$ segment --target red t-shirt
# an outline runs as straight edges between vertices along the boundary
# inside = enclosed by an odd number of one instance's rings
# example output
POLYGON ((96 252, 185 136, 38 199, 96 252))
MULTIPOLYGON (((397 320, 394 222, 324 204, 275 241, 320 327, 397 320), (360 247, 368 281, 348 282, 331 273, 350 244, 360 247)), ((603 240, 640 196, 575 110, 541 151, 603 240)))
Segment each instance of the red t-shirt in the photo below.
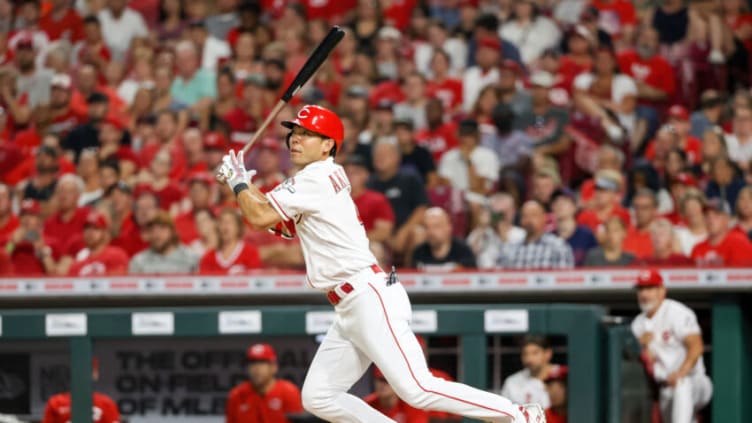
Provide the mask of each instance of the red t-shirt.
POLYGON ((75 211, 72 217, 67 222, 62 220, 60 213, 56 213, 46 219, 44 226, 44 236, 57 238, 63 243, 80 237, 83 232, 84 225, 87 217, 91 210, 87 207, 78 207, 75 211))
POLYGON ((393 0, 388 3, 390 5, 383 10, 385 22, 390 24, 401 31, 406 30, 410 22, 411 14, 416 4, 416 0, 393 0))
POLYGON ((637 21, 636 11, 633 3, 627 0, 613 0, 608 2, 599 0, 593 0, 591 4, 599 10, 599 26, 615 38, 620 38, 623 27, 629 25, 636 25, 637 21))
POLYGON ((366 231, 367 232, 373 229, 375 224, 376 220, 385 220, 394 223, 395 219, 393 210, 387 198, 383 194, 371 190, 367 190, 359 196, 353 199, 366 231))
POLYGON ((546 421, 548 423, 567 423, 567 417, 564 415, 558 414, 550 409, 546 409, 545 411, 546 421))
MULTIPOLYGON (((15 246, 12 253, 11 258, 13 262, 14 274, 20 276, 41 276, 46 275, 46 271, 42 262, 37 256, 34 246, 30 241, 22 241, 15 246)), ((53 258, 58 259, 62 254, 60 242, 53 238, 49 238, 45 236, 44 241, 45 245, 51 248, 53 258)))
POLYGON ((300 390, 291 382, 284 380, 276 380, 270 390, 263 396, 259 395, 249 382, 236 386, 229 394, 226 406, 226 416, 225 423, 289 423, 284 414, 299 413, 303 411, 300 390))
POLYGON ((661 56, 656 55, 647 60, 640 58, 636 51, 630 49, 619 54, 618 60, 621 71, 637 80, 642 81, 649 86, 664 91, 670 97, 675 92, 675 81, 673 69, 667 60, 661 56))
POLYGON ((244 110, 240 108, 235 108, 221 117, 227 123, 231 130, 230 139, 232 142, 243 143, 247 142, 258 128, 258 124, 255 118, 249 114, 244 110))
POLYGON ((636 258, 640 259, 648 257, 653 254, 653 246, 651 236, 649 230, 640 232, 636 227, 633 226, 628 229, 627 234, 622 246, 624 251, 634 254, 636 258))
POLYGON ((440 83, 437 83, 433 81, 429 81, 427 85, 427 97, 434 97, 439 99, 442 101, 445 110, 453 110, 458 106, 462 104, 463 100, 462 92, 463 90, 463 85, 461 80, 452 78, 449 78, 440 83))
POLYGON ((74 262, 69 270, 69 276, 92 276, 121 275, 126 274, 129 262, 129 258, 126 252, 122 248, 108 245, 103 248, 100 252, 94 255, 87 255, 89 251, 78 252, 82 257, 74 262))
POLYGON ((397 422, 404 423, 428 423, 429 419, 428 413, 423 410, 414 408, 407 404, 403 400, 399 399, 394 407, 390 409, 385 409, 380 403, 376 393, 372 393, 363 400, 369 405, 384 415, 397 422))
POLYGON ((184 176, 186 172, 187 162, 185 153, 181 143, 179 142, 173 142, 169 147, 158 142, 148 142, 142 149, 139 156, 139 162, 142 167, 148 168, 156 155, 164 148, 168 149, 171 159, 171 166, 169 174, 169 178, 173 181, 180 181, 184 176))
POLYGON ((444 153, 459 145, 459 143, 456 137, 457 128, 455 124, 448 122, 443 124, 434 130, 428 128, 418 131, 415 136, 417 143, 427 148, 432 153, 435 164, 439 162, 444 153))
POLYGON ((229 258, 223 258, 218 250, 210 250, 205 253, 201 259, 199 265, 199 273, 204 274, 227 275, 234 275, 247 273, 250 269, 256 269, 261 267, 261 261, 257 247, 243 241, 240 241, 229 258))
POLYGON ((14 215, 10 215, 8 219, 4 224, 0 225, 0 245, 5 245, 16 230, 20 226, 20 221, 18 217, 14 215))
POLYGON ((82 124, 86 121, 86 117, 74 112, 72 108, 68 107, 62 112, 56 116, 53 117, 50 125, 48 131, 61 136, 65 135, 78 125, 82 124))
POLYGON ((752 265, 752 243, 743 235, 738 231, 730 231, 718 245, 711 245, 708 239, 696 245, 693 250, 691 256, 697 265, 712 266, 717 266, 721 265, 732 266, 752 265))
POLYGON ((131 257, 147 248, 149 246, 146 240, 143 239, 141 230, 131 216, 125 219, 121 227, 118 237, 114 238, 111 243, 112 246, 116 246, 121 248, 131 257))
MULTIPOLYGON (((699 164, 701 160, 702 150, 702 142, 698 139, 692 136, 687 136, 687 137, 683 145, 679 147, 686 153, 688 161, 693 164, 699 164)), ((650 161, 656 160, 655 141, 654 139, 649 142, 645 152, 645 157, 650 161)))
POLYGON ((182 243, 187 245, 200 238, 195 222, 194 210, 190 210, 180 214, 174 219, 175 225, 178 231, 178 235, 182 243))
MULTIPOLYGON (((725 19, 726 23, 731 29, 735 31, 745 25, 752 25, 752 14, 748 13, 745 13, 732 18, 727 16, 725 19)), ((748 51, 752 51, 752 37, 746 38, 748 39, 741 40, 744 44, 747 50, 748 51)))
POLYGON ((579 74, 589 72, 592 68, 592 62, 586 64, 582 64, 565 55, 560 58, 560 66, 558 71, 562 78, 563 85, 571 94, 574 80, 579 74))
POLYGON ((616 206, 605 220, 600 220, 595 210, 583 210, 577 217, 577 223, 589 227, 595 234, 597 231, 599 226, 603 224, 604 221, 613 216, 619 216, 629 227, 631 218, 628 211, 620 206, 616 206))
MULTIPOLYGON (((71 419, 71 399, 69 393, 62 393, 52 396, 47 402, 42 423, 69 423, 71 419)), ((92 421, 95 423, 118 423, 120 419, 120 415, 117 407, 114 401, 107 396, 103 394, 95 392, 93 395, 93 408, 92 421)))
POLYGON ((40 18, 38 22, 39 27, 46 33, 50 41, 54 41, 60 39, 66 39, 74 43, 84 38, 83 29, 83 20, 73 8, 69 8, 60 20, 55 20, 51 11, 40 18))

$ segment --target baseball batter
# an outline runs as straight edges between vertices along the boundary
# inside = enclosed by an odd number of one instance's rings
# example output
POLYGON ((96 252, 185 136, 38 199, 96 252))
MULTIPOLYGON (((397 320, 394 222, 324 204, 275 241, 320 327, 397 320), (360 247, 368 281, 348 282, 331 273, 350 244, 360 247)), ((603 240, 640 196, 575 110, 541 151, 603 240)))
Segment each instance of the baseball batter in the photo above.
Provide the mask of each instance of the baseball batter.
POLYGON ((702 356, 704 348, 700 329, 695 313, 683 304, 666 298, 666 290, 660 273, 655 270, 648 270, 639 275, 636 286, 639 305, 642 311, 632 323, 631 328, 634 335, 640 342, 643 348, 642 358, 649 372, 660 387, 660 407, 664 423, 691 423, 697 411, 706 406, 711 399, 713 386, 711 381, 706 374, 702 356))
POLYGON ((326 421, 348 423, 364 422, 373 423, 392 421, 347 391, 363 374, 372 362, 378 366, 399 397, 415 408, 448 412, 489 422, 544 423, 545 415, 537 404, 517 405, 505 398, 461 384, 436 378, 429 371, 421 348, 409 325, 412 314, 411 305, 404 288, 381 270, 369 248, 369 242, 350 194, 350 184, 342 167, 334 163, 333 158, 342 144, 344 133, 342 122, 331 110, 308 104, 300 109, 295 119, 281 123, 292 131, 286 136, 292 162, 301 170, 265 195, 248 182, 255 172, 245 169, 243 155, 231 151, 224 158, 217 177, 232 188, 245 217, 257 228, 268 228, 281 236, 299 236, 307 268, 307 282, 313 288, 326 293, 337 314, 337 319, 327 333, 312 362, 302 389, 302 402, 306 410, 326 421))

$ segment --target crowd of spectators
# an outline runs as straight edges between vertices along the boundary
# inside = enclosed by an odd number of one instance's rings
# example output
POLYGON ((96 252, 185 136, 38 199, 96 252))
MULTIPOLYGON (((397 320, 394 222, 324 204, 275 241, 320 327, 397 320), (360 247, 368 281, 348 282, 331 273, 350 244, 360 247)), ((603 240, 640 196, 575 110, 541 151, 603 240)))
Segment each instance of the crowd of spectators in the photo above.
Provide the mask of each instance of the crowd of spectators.
POLYGON ((752 15, 740 0, 711 2, 600 0, 340 0, 217 0, 0 0, 0 236, 2 273, 20 275, 91 275, 133 273, 180 273, 236 274, 255 269, 303 269, 304 262, 297 241, 275 236, 290 231, 249 229, 234 207, 233 193, 211 176, 226 151, 247 141, 332 23, 345 27, 346 35, 333 54, 248 154, 247 165, 259 171, 252 181, 266 192, 295 173, 285 152, 286 129, 280 126, 301 104, 316 103, 337 111, 345 125, 345 141, 335 160, 344 165, 373 250, 382 264, 445 270, 457 268, 510 269, 641 265, 742 265, 752 263, 752 99, 749 84, 752 15))

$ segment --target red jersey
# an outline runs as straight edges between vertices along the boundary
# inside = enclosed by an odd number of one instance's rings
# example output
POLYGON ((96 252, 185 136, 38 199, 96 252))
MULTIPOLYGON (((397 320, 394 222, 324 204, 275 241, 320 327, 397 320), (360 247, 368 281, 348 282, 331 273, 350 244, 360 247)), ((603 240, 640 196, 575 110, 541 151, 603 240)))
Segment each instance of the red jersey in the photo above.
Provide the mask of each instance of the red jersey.
POLYGON ((74 43, 84 38, 83 29, 83 21, 79 14, 72 8, 68 8, 63 16, 57 21, 53 15, 55 13, 51 11, 40 18, 38 22, 39 27, 46 33, 51 42, 60 39, 65 39, 74 43))
POLYGON ((249 381, 235 387, 229 394, 226 405, 226 423, 289 423, 285 415, 289 413, 299 413, 303 411, 300 390, 291 382, 284 380, 276 380, 270 390, 263 396, 259 395, 249 381))
MULTIPOLYGON (((678 146, 687 154, 687 160, 692 164, 700 164, 702 156, 702 142, 698 139, 692 136, 687 136, 682 145, 678 146)), ((655 145, 655 140, 651 140, 645 152, 645 156, 650 162, 656 159, 655 145)))
POLYGON ((586 226, 596 233, 599 227, 609 218, 613 216, 617 216, 621 218, 629 228, 631 218, 627 210, 620 206, 616 206, 604 220, 601 220, 595 210, 583 210, 577 217, 577 223, 586 226))
POLYGON ((463 103, 463 85, 460 79, 449 78, 440 83, 433 81, 429 81, 427 85, 427 97, 434 97, 440 99, 444 106, 444 110, 454 110, 463 103))
POLYGON ((675 90, 675 79, 673 69, 667 60, 661 56, 656 54, 651 58, 646 60, 641 58, 636 51, 630 49, 619 54, 618 61, 621 71, 639 81, 643 81, 647 85, 665 92, 669 97, 672 96, 675 90))
POLYGON ((204 274, 227 275, 234 275, 247 273, 250 269, 256 269, 261 267, 261 260, 259 254, 258 249, 254 246, 241 240, 237 244, 229 258, 223 258, 221 252, 217 250, 210 250, 205 253, 201 259, 199 265, 199 273, 204 274))
POLYGON ((597 0, 593 0, 591 4, 599 10, 599 27, 603 29, 616 39, 620 37, 624 26, 633 26, 637 24, 637 20, 636 11, 633 3, 627 0, 613 0, 609 1, 597 0))
POLYGON ((711 245, 708 239, 696 245, 693 250, 691 256, 697 265, 711 266, 717 266, 721 265, 732 266, 752 265, 752 243, 743 235, 738 231, 728 231, 728 233, 718 245, 711 245))
POLYGON ((47 218, 44 224, 44 236, 49 237, 54 237, 60 240, 64 243, 75 238, 79 238, 83 232, 85 222, 87 217, 91 210, 87 207, 80 207, 75 210, 72 216, 68 221, 63 221, 61 214, 58 212, 47 218))
POLYGON ((382 194, 378 192, 370 190, 366 190, 359 196, 353 199, 366 231, 367 232, 374 228, 376 220, 385 220, 394 223, 395 219, 393 210, 387 198, 382 194))
POLYGON ((545 410, 545 414, 547 423, 567 423, 567 418, 565 415, 559 414, 553 411, 550 408, 545 410))
POLYGON ((108 245, 95 255, 90 255, 88 249, 82 250, 77 256, 69 271, 69 276, 92 276, 121 275, 126 274, 129 261, 129 257, 123 249, 118 247, 108 245))
POLYGON ((592 68, 592 62, 585 64, 580 63, 574 60, 570 56, 566 55, 560 58, 560 66, 558 72, 561 75, 564 87, 571 93, 574 80, 579 74, 589 72, 592 68))
POLYGON ((383 9, 384 21, 392 26, 393 26, 401 31, 405 31, 410 23, 411 14, 416 5, 416 0, 393 0, 388 2, 389 6, 383 9))
MULTIPOLYGON (((46 271, 42 262, 39 257, 37 257, 34 245, 28 241, 23 241, 14 246, 11 258, 14 266, 14 274, 20 276, 41 276, 46 275, 46 271)), ((52 249, 52 257, 58 260, 62 253, 60 244, 56 239, 44 237, 44 244, 52 249)))
POLYGON ((178 139, 170 145, 165 145, 158 142, 148 142, 142 149, 139 156, 139 162, 142 167, 148 168, 155 157, 163 148, 166 148, 169 152, 171 159, 171 166, 169 174, 169 178, 173 181, 180 181, 184 176, 186 172, 187 162, 185 153, 181 143, 178 139))
MULTIPOLYGON (((71 420, 71 399, 69 393, 62 393, 52 396, 47 402, 42 423, 69 423, 71 420)), ((114 401, 104 394, 94 392, 93 397, 92 422, 97 423, 118 423, 120 419, 120 415, 117 407, 114 401)))
POLYGON ((112 240, 111 245, 122 248, 129 256, 133 256, 147 248, 149 246, 146 240, 142 236, 141 230, 132 218, 128 217, 123 223, 120 230, 120 234, 112 240))
POLYGON ((227 123, 230 128, 230 141, 238 143, 243 143, 247 142, 258 128, 258 124, 255 118, 241 108, 235 108, 221 117, 223 121, 227 123))
POLYGON ((456 125, 449 121, 434 129, 428 128, 418 131, 415 136, 418 145, 426 147, 432 154, 435 164, 439 162, 444 153, 459 145, 456 135, 457 129, 456 125))
POLYGON ((48 129, 48 131, 62 137, 69 133, 73 128, 85 122, 86 118, 83 116, 76 113, 69 107, 54 116, 48 129))
POLYGON ((385 409, 380 403, 377 394, 373 393, 364 398, 364 401, 369 405, 384 415, 399 423, 428 423, 429 419, 428 413, 426 411, 414 408, 409 405, 399 398, 396 405, 390 409, 385 409))
POLYGON ((189 211, 179 214, 174 220, 178 233, 178 236, 183 244, 187 245, 200 238, 195 222, 194 210, 189 210, 189 211))
POLYGON ((4 224, 0 225, 0 245, 5 245, 10 239, 13 234, 20 225, 20 221, 18 217, 11 214, 8 218, 4 224))
POLYGON ((624 251, 634 254, 636 258, 640 259, 652 256, 653 252, 653 247, 651 235, 649 230, 641 231, 635 227, 631 227, 627 230, 627 234, 622 246, 624 251))

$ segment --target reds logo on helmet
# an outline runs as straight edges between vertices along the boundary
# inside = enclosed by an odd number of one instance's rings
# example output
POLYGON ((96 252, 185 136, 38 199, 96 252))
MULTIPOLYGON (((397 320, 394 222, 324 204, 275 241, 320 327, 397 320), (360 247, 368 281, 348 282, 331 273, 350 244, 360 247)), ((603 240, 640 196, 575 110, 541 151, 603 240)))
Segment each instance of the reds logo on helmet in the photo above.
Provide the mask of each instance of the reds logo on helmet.
POLYGON ((344 136, 344 127, 339 117, 333 111, 317 105, 305 105, 299 111, 295 119, 291 121, 284 121, 280 123, 285 127, 291 129, 297 126, 304 128, 315 133, 334 140, 337 151, 341 148, 344 136))

